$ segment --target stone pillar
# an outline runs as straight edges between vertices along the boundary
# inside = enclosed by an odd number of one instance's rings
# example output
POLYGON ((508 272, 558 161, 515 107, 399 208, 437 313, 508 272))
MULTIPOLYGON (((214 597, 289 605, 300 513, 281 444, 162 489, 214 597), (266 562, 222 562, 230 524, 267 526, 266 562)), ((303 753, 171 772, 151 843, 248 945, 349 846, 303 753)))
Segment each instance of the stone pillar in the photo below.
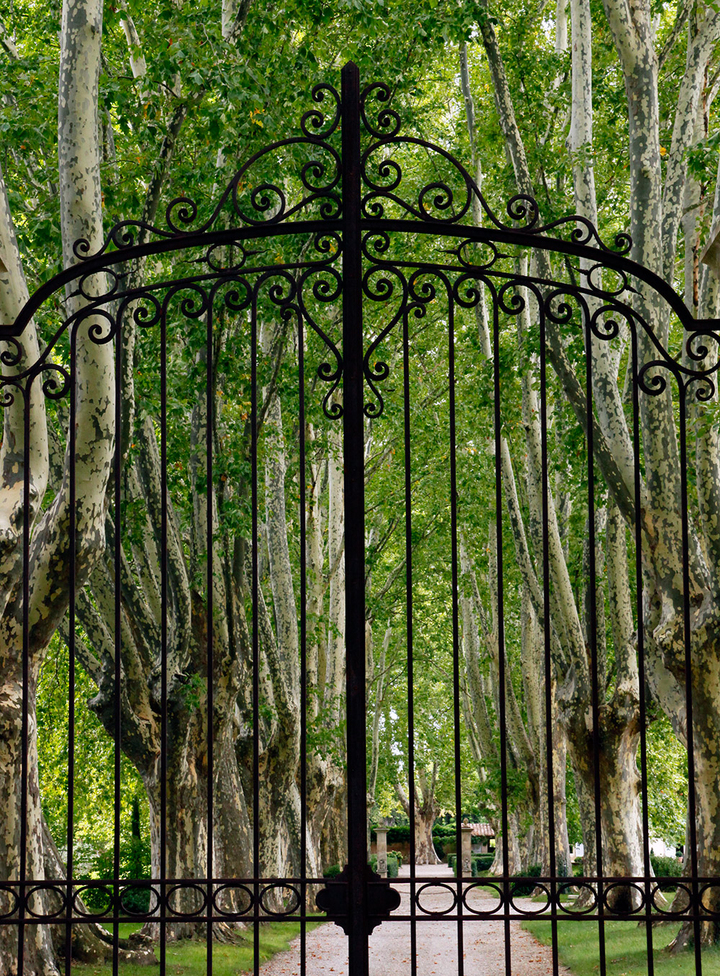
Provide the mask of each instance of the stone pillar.
POLYGON ((472 874, 471 847, 472 827, 466 818, 461 825, 461 872, 463 877, 470 877, 472 874))
POLYGON ((376 847, 377 855, 377 865, 376 869, 378 874, 383 878, 387 877, 387 838, 388 828, 383 826, 378 826, 376 829, 376 835, 377 843, 376 847))

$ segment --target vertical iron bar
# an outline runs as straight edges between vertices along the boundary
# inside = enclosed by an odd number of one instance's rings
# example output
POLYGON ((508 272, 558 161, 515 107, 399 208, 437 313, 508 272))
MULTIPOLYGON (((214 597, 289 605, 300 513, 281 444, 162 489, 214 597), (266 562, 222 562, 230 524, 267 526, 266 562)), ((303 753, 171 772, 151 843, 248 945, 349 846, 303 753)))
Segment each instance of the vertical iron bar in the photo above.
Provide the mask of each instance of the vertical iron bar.
POLYGON ((299 441, 300 523, 300 804, 300 823, 301 829, 300 848, 301 910, 300 935, 300 976, 306 976, 307 896, 308 892, 307 875, 307 647, 307 529, 306 506, 307 502, 306 455, 306 429, 304 367, 304 333, 302 312, 298 308, 298 371, 299 393, 299 441))
POLYGON ((343 426, 346 586, 346 684, 349 888, 348 893, 349 929, 349 976, 368 976, 367 920, 368 912, 365 878, 367 860, 366 837, 366 771, 365 706, 366 688, 365 635, 365 569, 363 359, 362 305, 360 105, 359 68, 350 61, 342 70, 343 318, 343 426))
MULTIPOLYGON (((493 335, 492 339, 494 411, 495 483, 495 501, 497 581, 499 681, 504 690, 505 642, 504 620, 503 551, 503 510, 502 465, 503 437, 501 432, 502 424, 498 298, 495 288, 491 288, 493 311, 493 335)), ((499 698, 500 716, 501 815, 503 875, 503 908, 505 964, 506 976, 512 976, 512 964, 510 930, 510 904, 507 787, 507 764, 505 698, 504 693, 499 698)))
POLYGON ((213 680, 213 619, 214 615, 213 546, 213 435, 214 402, 213 339, 213 294, 211 290, 207 316, 206 341, 206 483, 207 498, 206 525, 207 607, 207 727, 208 775, 207 792, 208 796, 207 827, 207 910, 208 914, 207 931, 206 969, 208 976, 212 976, 212 947, 213 925, 212 921, 213 865, 213 786, 214 768, 213 741, 214 707, 213 680))
POLYGON ((553 747, 553 718, 552 714, 553 684, 551 646, 549 542, 548 538, 549 524, 549 481, 547 403, 546 318, 542 306, 539 302, 540 322, 540 369, 541 475, 543 487, 542 495, 543 577, 543 594, 544 616, 543 625, 545 681, 546 741, 546 760, 547 766, 549 858, 551 897, 551 930, 552 962, 554 976, 558 974, 557 886, 556 882, 557 872, 555 841, 554 776, 553 747))
POLYGON ((685 652, 685 680, 687 727, 688 775, 688 800, 690 831, 690 853, 692 877, 692 898, 694 921, 694 945, 696 976, 702 976, 702 956, 699 888, 698 877, 695 766, 693 727, 692 662, 692 644, 690 606, 689 546, 687 471, 687 406, 686 402, 687 386, 678 375, 680 434, 680 459, 682 538, 683 621, 685 652))
POLYGON ((167 507, 167 329, 166 306, 164 306, 160 326, 161 375, 160 379, 161 401, 160 407, 161 505, 161 744, 160 767, 160 856, 159 873, 161 898, 159 907, 160 917, 160 976, 165 976, 166 971, 167 917, 166 894, 167 797, 167 750, 168 730, 167 675, 168 609, 167 576, 168 572, 167 545, 168 514, 167 507))
POLYGON ((649 803, 647 773, 647 746, 646 729, 647 725, 643 593, 641 493, 639 406, 637 367, 638 356, 637 341, 638 324, 633 321, 631 328, 631 362, 633 427, 632 431, 634 459, 635 555, 639 699, 640 723, 640 734, 642 811, 644 888, 646 904, 646 933, 648 976, 654 976, 654 964, 652 922, 652 891, 650 875, 649 803))
POLYGON ((259 815, 260 793, 259 752, 259 729, 260 717, 259 696, 260 692, 259 671, 259 614, 258 505, 258 407, 257 386, 258 382, 257 367, 257 296, 257 289, 253 295, 251 319, 251 340, 250 344, 251 364, 251 507, 252 611, 252 690, 253 712, 253 888, 254 909, 253 918, 253 976, 258 976, 260 964, 260 941, 259 937, 260 923, 260 886, 258 882, 260 870, 259 815))
MULTIPOLYGON (((114 573, 115 579, 114 632, 114 735, 115 739, 114 762, 114 837, 113 868, 117 894, 120 888, 121 773, 121 732, 122 674, 121 665, 122 643, 121 574, 122 531, 121 508, 122 480, 121 460, 122 412, 122 344, 118 328, 116 331, 115 382, 115 434, 114 457, 114 573)), ((115 907, 113 929, 113 976, 119 976, 119 924, 116 917, 120 914, 121 905, 118 897, 115 907)))
MULTIPOLYGON (((76 474, 75 470, 76 424, 76 406, 71 383, 69 438, 69 492, 70 502, 69 525, 69 558, 70 568, 69 585, 68 692, 68 796, 67 819, 67 863, 66 867, 67 895, 65 939, 65 966, 66 976, 70 976, 72 968, 72 929, 73 897, 74 849, 74 785, 75 763, 75 626, 76 596, 75 576, 76 558, 76 474)), ((71 377, 74 377, 75 359, 74 343, 71 343, 70 364, 71 377)))
POLYGON ((605 932, 602 859, 602 838, 600 776, 600 709, 598 671, 597 618, 596 541, 594 491, 594 443, 592 379, 592 354, 591 333, 589 328, 585 337, 586 359, 586 390, 585 395, 587 422, 588 533, 588 546, 590 551, 589 578, 590 597, 589 606, 589 623, 588 627, 590 642, 593 739, 595 836, 598 910, 599 968, 600 976, 606 976, 605 932))
MULTIPOLYGON (((23 973, 26 900, 29 888, 26 883, 27 835, 28 749, 29 727, 29 671, 30 643, 29 638, 30 592, 29 582, 30 568, 29 550, 30 546, 30 532, 29 517, 24 517, 23 522, 23 610, 22 657, 21 756, 20 837, 18 936, 18 973, 23 973)), ((30 376, 23 392, 24 402, 24 439, 23 504, 26 514, 30 509, 30 423, 31 381, 30 376)))
POLYGON ((557 871, 555 841, 554 783, 552 693, 552 671, 550 623, 550 576, 548 530, 549 526, 548 501, 549 481, 547 431, 546 318, 540 305, 541 328, 540 339, 541 438, 541 475, 543 486, 542 499, 543 521, 543 577, 545 682, 546 738, 546 754, 547 770, 549 854, 551 882, 551 933, 553 972, 558 973, 558 946, 556 888, 555 880, 557 871))
POLYGON ((414 703, 413 588, 411 458, 411 412, 410 408, 409 345, 408 315, 406 311, 403 317, 403 383, 404 417, 405 519, 406 597, 407 686, 408 744, 408 774, 410 829, 410 855, 409 859, 410 879, 410 950, 411 976, 417 976, 417 943, 415 839, 415 792, 414 703))
POLYGON ((446 282, 448 302, 448 359, 449 405, 450 476, 451 548, 453 655, 453 678, 454 764, 457 849, 460 868, 457 872, 457 906, 458 976, 464 976, 463 927, 463 886, 461 821, 462 815, 461 743, 460 686, 460 654, 458 544, 456 428, 455 379, 455 329, 454 308, 451 289, 446 282))

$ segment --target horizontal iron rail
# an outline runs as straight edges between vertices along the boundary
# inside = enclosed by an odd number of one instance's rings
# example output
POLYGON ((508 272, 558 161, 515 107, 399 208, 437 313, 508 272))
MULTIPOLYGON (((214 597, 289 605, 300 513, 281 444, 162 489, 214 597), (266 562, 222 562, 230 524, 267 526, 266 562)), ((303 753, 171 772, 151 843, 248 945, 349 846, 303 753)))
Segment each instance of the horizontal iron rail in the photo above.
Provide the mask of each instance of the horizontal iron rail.
MULTIPOLYGON (((713 331, 720 329, 720 319, 695 319, 675 291, 663 278, 629 258, 611 251, 520 230, 509 230, 403 219, 364 219, 360 223, 361 232, 419 234, 442 238, 452 238, 477 243, 501 243, 510 246, 540 249, 595 261, 604 267, 633 276, 649 285, 663 297, 684 324, 696 331, 707 329, 713 331)), ((225 245, 258 239, 306 234, 333 233, 342 236, 342 220, 316 220, 274 224, 181 235, 132 246, 125 249, 105 252, 63 270, 37 289, 22 308, 13 324, 0 324, 0 337, 19 337, 33 316, 47 299, 70 283, 119 264, 127 264, 145 257, 211 245, 225 245)), ((460 264, 454 270, 474 271, 473 266, 460 264)), ((379 255, 376 264, 400 264, 404 262, 385 261, 379 255)), ((227 274, 242 273, 243 269, 227 269, 227 274)), ((445 267, 438 262, 427 262, 428 266, 445 267)), ((116 298, 114 293, 107 300, 116 298)), ((275 266, 267 265, 269 271, 275 266)))

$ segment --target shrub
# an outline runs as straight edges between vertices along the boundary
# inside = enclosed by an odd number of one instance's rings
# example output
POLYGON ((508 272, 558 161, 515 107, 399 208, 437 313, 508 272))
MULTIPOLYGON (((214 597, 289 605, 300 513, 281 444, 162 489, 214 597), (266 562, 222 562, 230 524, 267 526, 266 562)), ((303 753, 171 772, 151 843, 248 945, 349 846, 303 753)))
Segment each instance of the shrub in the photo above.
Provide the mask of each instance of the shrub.
MULTIPOLYGON (((393 844, 410 843, 410 829, 409 825, 397 825, 389 828, 387 835, 387 841, 388 845, 393 844)), ((371 826, 371 840, 376 840, 376 826, 371 826)))
POLYGON ((149 911, 151 896, 151 886, 139 884, 121 891, 120 900, 120 911, 132 914, 144 914, 149 911))
POLYGON ((495 859, 495 855, 491 853, 484 853, 482 854, 473 855, 473 859, 477 862, 479 871, 485 871, 490 869, 495 859))
MULTIPOLYGON (((135 881, 150 878, 150 844, 138 837, 132 837, 129 843, 125 843, 120 845, 119 877, 135 881)), ((130 886, 120 881, 118 888, 121 903, 118 907, 121 913, 136 914, 148 913, 151 899, 151 885, 138 884, 130 886)), ((82 898, 91 912, 104 913, 109 907, 109 900, 116 891, 98 885, 98 887, 90 887, 83 891, 82 898)), ((114 853, 111 849, 95 856, 88 875, 92 880, 109 881, 114 878, 114 853)))
MULTIPOLYGON (((524 895, 531 895, 535 889, 536 885, 531 882, 524 883, 520 882, 514 882, 511 888, 511 896, 514 897, 524 895)), ((541 876, 542 872, 542 868, 540 864, 535 864, 528 867, 526 871, 520 874, 515 875, 512 877, 529 878, 536 878, 541 876)))
POLYGON ((433 838, 438 837, 442 838, 447 837, 456 837, 456 827, 454 822, 447 824, 436 823, 432 829, 433 838))
MULTIPOLYGON (((485 855, 471 855, 471 876, 476 877, 480 876, 482 872, 486 870, 492 863, 493 858, 490 859, 490 863, 486 866, 484 863, 483 858, 488 857, 485 855)), ((457 876, 457 855, 450 855, 448 858, 448 865, 457 876)))
POLYGON ((682 865, 676 858, 670 857, 662 857, 651 854, 650 857, 652 868, 656 877, 678 877, 681 875, 682 865))
POLYGON ((398 825, 390 828, 387 837, 388 844, 405 843, 410 843, 410 829, 409 825, 398 825))
POLYGON ((323 878, 332 878, 336 877, 340 874, 342 869, 339 864, 335 864, 326 868, 323 873, 323 878))
POLYGON ((388 857, 391 855, 395 857, 398 863, 398 866, 402 866, 404 860, 404 856, 402 852, 397 850, 388 850, 388 857))
MULTIPOLYGON (((388 852, 387 859, 387 874, 388 878, 394 878, 398 877, 399 869, 399 864, 397 852, 388 852)), ((370 866, 373 871, 377 872, 377 855, 372 855, 370 859, 370 866)))

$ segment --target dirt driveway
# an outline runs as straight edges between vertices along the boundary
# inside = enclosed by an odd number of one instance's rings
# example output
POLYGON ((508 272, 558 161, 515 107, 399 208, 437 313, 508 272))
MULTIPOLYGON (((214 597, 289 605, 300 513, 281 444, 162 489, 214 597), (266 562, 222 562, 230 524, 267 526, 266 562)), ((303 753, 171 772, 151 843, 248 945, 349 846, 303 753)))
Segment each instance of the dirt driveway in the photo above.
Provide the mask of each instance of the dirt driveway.
MULTIPOLYGON (((463 955, 465 976, 507 976, 503 920, 470 920, 463 924, 463 955)), ((455 976, 458 972, 458 934, 457 921, 432 920, 417 924, 417 976, 455 976)), ((370 976, 411 976, 410 923, 406 921, 388 922, 382 924, 370 937, 370 976)), ((307 934, 306 975, 313 976, 346 976, 348 969, 346 937, 339 927, 328 923, 307 934)), ((540 944, 516 922, 512 922, 510 943, 511 955, 511 976, 553 976, 551 950, 540 944)), ((300 976, 299 938, 288 952, 278 954, 260 969, 262 976, 300 976)), ((444 864, 436 867, 416 867, 416 877, 452 875, 444 864)), ((430 890, 423 902, 432 910, 442 910, 444 894, 430 890)), ((408 885, 397 885, 403 897, 398 914, 409 914, 408 885)), ((478 891, 475 896, 479 903, 484 898, 492 905, 490 896, 478 891)), ((558 976, 572 976, 569 970, 561 966, 558 976)), ((402 875, 409 875, 407 868, 402 868, 402 875)))

